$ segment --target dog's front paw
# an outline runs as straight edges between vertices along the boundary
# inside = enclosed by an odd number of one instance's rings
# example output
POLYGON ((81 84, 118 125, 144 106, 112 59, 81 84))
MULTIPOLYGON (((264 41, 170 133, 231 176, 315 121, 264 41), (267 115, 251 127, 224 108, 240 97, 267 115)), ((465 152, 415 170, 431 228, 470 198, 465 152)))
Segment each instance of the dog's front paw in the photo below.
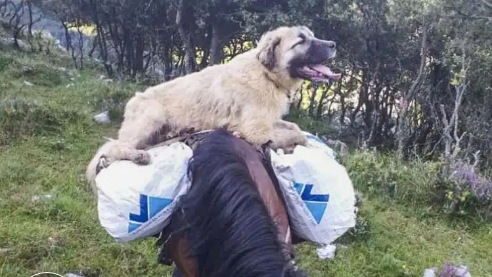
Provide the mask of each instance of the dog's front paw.
POLYGON ((97 174, 103 169, 108 167, 110 163, 109 163, 108 159, 104 156, 101 156, 96 166, 96 174, 97 174))
POLYGON ((235 132, 231 132, 233 133, 231 134, 237 138, 242 139, 244 138, 241 133, 242 132, 237 131, 233 131, 235 132))
POLYGON ((281 149, 281 153, 288 154, 292 154, 296 146, 297 145, 284 145, 271 141, 267 146, 276 152, 277 152, 281 149))
POLYGON ((291 154, 293 153, 296 146, 296 145, 291 146, 293 145, 289 146, 287 146, 282 148, 283 152, 286 154, 291 154))
POLYGON ((149 164, 151 159, 150 154, 143 150, 138 150, 132 159, 133 162, 139 165, 145 165, 149 164))
MULTIPOLYGON (((301 133, 297 134, 299 135, 283 136, 285 137, 281 136, 277 137, 277 139, 273 139, 269 145, 269 147, 275 151, 279 150, 277 149, 281 149, 285 152, 283 153, 289 154, 293 153, 295 147, 299 145, 303 146, 307 146, 308 144, 308 140, 306 136, 305 136, 301 133)), ((291 132, 287 132, 287 134, 292 134, 291 132)))
POLYGON ((309 141, 307 137, 304 135, 303 135, 299 137, 299 141, 296 142, 296 145, 308 146, 309 141))

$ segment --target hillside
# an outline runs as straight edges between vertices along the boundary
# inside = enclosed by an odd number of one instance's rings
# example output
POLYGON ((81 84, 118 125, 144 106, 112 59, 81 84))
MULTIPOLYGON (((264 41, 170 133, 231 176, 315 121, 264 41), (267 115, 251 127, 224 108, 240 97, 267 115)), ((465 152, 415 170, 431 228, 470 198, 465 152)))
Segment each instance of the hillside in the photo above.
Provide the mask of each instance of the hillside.
MULTIPOLYGON (((114 136, 121 117, 121 108, 125 101, 140 85, 110 81, 101 77, 103 71, 93 64, 80 71, 73 68, 70 58, 61 52, 41 53, 30 53, 4 48, 0 52, 0 181, 1 186, 0 217, 0 276, 25 276, 44 271, 63 273, 70 272, 81 272, 87 276, 170 276, 171 268, 156 264, 156 250, 153 239, 141 240, 123 245, 118 244, 98 225, 96 205, 90 189, 82 179, 85 166, 103 140, 103 136, 114 136), (94 123, 93 116, 107 109, 111 110, 112 124, 94 123)), ((365 194, 361 210, 362 222, 353 233, 342 237, 335 260, 318 260, 314 246, 307 244, 299 247, 299 266, 308 270, 311 277, 334 276, 340 277, 359 276, 375 277, 422 276, 424 269, 449 261, 455 264, 465 264, 470 268, 472 276, 492 277, 492 266, 490 262, 492 239, 491 224, 476 220, 452 219, 447 215, 430 207, 437 167, 431 163, 401 164, 390 156, 381 156, 370 153, 353 152, 347 157, 346 164, 356 187, 365 194)))

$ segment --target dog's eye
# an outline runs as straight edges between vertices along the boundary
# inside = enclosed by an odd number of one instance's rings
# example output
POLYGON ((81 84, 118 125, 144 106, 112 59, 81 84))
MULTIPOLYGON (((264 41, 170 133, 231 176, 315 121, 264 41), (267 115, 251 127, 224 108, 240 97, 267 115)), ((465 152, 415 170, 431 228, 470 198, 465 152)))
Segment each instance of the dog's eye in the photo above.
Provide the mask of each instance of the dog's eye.
POLYGON ((295 43, 292 47, 292 48, 298 45, 302 44, 306 41, 306 37, 302 34, 300 35, 299 36, 299 41, 295 43))

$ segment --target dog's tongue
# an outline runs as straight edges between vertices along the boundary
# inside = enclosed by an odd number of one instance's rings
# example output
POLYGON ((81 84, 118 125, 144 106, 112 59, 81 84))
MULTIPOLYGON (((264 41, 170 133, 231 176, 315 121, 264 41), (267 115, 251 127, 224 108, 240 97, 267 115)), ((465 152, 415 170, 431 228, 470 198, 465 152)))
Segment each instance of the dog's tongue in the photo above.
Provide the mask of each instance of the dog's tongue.
POLYGON ((326 66, 320 64, 316 65, 308 66, 312 69, 330 78, 337 79, 341 78, 341 74, 339 73, 334 73, 326 66))

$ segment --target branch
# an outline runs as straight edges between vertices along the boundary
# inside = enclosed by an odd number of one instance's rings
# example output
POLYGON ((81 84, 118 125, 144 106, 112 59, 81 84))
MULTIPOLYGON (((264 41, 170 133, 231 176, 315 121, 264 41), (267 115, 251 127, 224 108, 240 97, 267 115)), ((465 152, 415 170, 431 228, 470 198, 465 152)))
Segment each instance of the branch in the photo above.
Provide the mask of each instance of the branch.
POLYGON ((439 107, 442 114, 442 122, 444 126, 444 132, 443 130, 444 135, 447 139, 452 140, 452 138, 449 131, 450 125, 448 119, 447 121, 447 116, 445 110, 445 108, 443 104, 442 103, 439 107))
POLYGON ((491 3, 486 0, 481 0, 484 5, 490 9, 492 9, 492 3, 491 3))
POLYGON ((417 90, 417 86, 420 84, 425 67, 426 55, 425 51, 427 42, 427 27, 424 27, 422 36, 421 47, 421 58, 419 70, 417 77, 412 84, 408 92, 405 97, 406 98, 407 102, 412 99, 415 94, 417 90))
POLYGON ((479 154, 480 154, 480 150, 476 151, 473 155, 474 159, 474 161, 473 165, 472 165, 474 169, 477 167, 480 161, 479 154))

